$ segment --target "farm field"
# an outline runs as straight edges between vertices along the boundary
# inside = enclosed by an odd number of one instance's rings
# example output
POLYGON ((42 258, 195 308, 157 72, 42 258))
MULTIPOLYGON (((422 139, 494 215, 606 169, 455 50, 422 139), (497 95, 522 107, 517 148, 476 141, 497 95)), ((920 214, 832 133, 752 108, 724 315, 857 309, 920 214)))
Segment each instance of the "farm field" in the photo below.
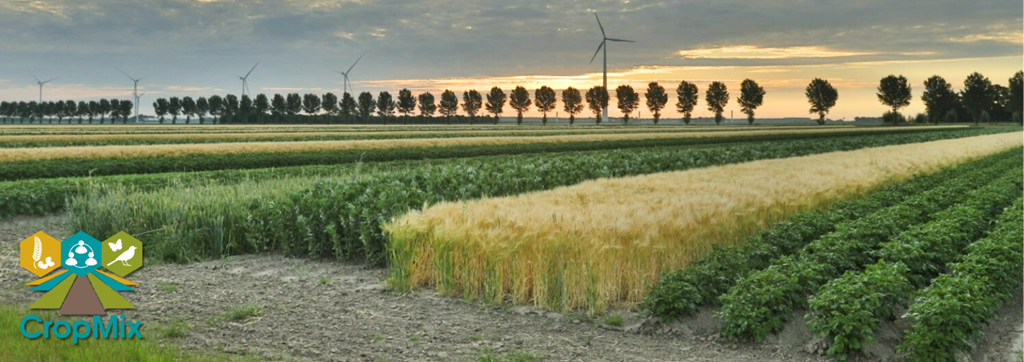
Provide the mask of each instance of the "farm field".
MULTIPOLYGON (((147 264, 137 275, 143 286, 137 316, 154 322, 153 334, 195 350, 223 352, 270 360, 325 360, 337 353, 364 354, 355 360, 661 360, 810 361, 850 357, 950 360, 954 354, 990 349, 991 355, 1012 356, 1004 331, 1020 328, 1020 307, 1021 237, 1021 196, 1024 135, 1019 127, 666 127, 336 126, 89 126, 19 127, 0 127, 0 227, 6 234, 41 229, 65 236, 82 229, 102 236, 126 230, 145 239, 147 264), (297 331, 274 329, 298 312, 340 327, 299 340, 297 331), (958 324, 944 323, 942 316, 953 314, 942 301, 956 300, 971 313, 958 324), (230 307, 259 309, 259 315, 237 321, 217 320, 230 307), (281 346, 256 346, 239 341, 252 338, 284 341, 281 346), (189 325, 183 336, 163 336, 169 325, 189 325), (983 333, 982 339, 947 337, 983 333)), ((0 272, 4 300, 21 301, 18 273, 0 272)), ((14 236, 5 235, 0 258, 16 257, 14 236)))

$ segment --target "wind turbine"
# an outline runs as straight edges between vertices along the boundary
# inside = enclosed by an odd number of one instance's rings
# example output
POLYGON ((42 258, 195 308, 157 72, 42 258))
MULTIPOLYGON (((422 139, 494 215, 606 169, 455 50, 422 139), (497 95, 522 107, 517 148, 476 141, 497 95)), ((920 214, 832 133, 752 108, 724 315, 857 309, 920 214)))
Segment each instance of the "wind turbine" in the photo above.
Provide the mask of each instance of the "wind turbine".
MULTIPOLYGON (((592 58, 590 62, 592 64, 598 53, 604 50, 603 59, 604 57, 603 74, 603 86, 606 93, 610 94, 607 83, 607 47, 606 43, 609 41, 616 42, 621 42, 636 43, 632 40, 628 40, 612 38, 608 38, 596 12, 594 14, 602 34, 603 39, 592 58)), ((604 107, 603 116, 603 121, 608 121, 608 111, 607 107, 604 107)))
POLYGON ((349 74, 350 72, 362 57, 366 55, 365 54, 364 52, 349 68, 345 72, 337 71, 336 72, 344 76, 343 85, 343 91, 348 94, 348 89, 351 87, 349 81, 349 74))
POLYGON ((250 70, 245 76, 238 76, 238 77, 242 82, 242 95, 246 95, 248 91, 248 86, 247 79, 248 77, 260 63, 260 61, 258 61, 250 70))
POLYGON ((58 78, 53 78, 45 81, 41 81, 40 79, 30 72, 30 73, 37 82, 39 86, 39 103, 42 103, 42 93, 43 85, 56 79, 58 78))
POLYGON ((139 124, 139 101, 142 96, 138 92, 138 82, 145 77, 138 78, 134 78, 129 75, 118 68, 114 68, 134 82, 133 93, 135 104, 135 122, 139 124))

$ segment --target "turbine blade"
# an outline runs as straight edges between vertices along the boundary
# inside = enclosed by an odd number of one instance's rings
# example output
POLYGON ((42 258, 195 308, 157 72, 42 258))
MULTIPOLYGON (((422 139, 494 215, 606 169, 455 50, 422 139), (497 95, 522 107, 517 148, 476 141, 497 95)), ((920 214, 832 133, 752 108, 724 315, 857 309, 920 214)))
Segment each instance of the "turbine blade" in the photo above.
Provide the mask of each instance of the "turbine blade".
POLYGON ((605 41, 602 41, 597 49, 594 54, 590 62, 592 64, 594 60, 595 58, 596 60, 596 55, 600 52, 603 46, 605 46, 605 41))
POLYGON ((55 78, 50 79, 43 82, 41 83, 44 84, 45 84, 57 79, 59 79, 55 77, 55 78))
POLYGON ((607 38, 604 40, 608 41, 621 42, 625 42, 634 43, 637 41, 629 40, 619 39, 611 38, 607 38))
POLYGON ((348 74, 346 73, 350 72, 363 56, 365 56, 365 53, 358 58, 357 59, 350 67, 345 73, 348 74))
POLYGON ((31 72, 29 72, 37 82, 37 83, 40 82, 41 82, 38 77, 37 77, 31 72))
POLYGON ((247 78, 254 70, 260 63, 260 61, 258 61, 250 70, 246 75, 245 77, 247 78))
POLYGON ((597 27, 600 28, 601 28, 601 37, 605 37, 606 36, 604 33, 604 26, 601 25, 601 18, 597 17, 597 12, 595 12, 594 15, 594 19, 597 19, 597 27))
POLYGON ((120 73, 124 75, 131 80, 136 81, 138 81, 137 80, 131 77, 131 76, 124 72, 120 69, 115 67, 115 69, 119 71, 120 73))

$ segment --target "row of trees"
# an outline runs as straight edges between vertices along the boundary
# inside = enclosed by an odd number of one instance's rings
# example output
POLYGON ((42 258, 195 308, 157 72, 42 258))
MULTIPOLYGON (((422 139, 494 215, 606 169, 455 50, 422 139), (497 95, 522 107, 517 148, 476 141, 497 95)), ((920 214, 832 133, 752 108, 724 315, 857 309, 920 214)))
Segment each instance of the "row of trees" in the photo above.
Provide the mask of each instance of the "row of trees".
MULTIPOLYGON (((340 98, 333 93, 317 94, 258 95, 254 98, 233 95, 192 98, 184 97, 159 98, 153 104, 154 111, 162 124, 169 115, 172 124, 182 115, 188 125, 195 117, 202 125, 208 115, 215 121, 234 123, 255 123, 295 121, 302 114, 306 123, 312 120, 328 124, 339 119, 344 122, 367 121, 374 117, 387 123, 399 115, 407 122, 414 115, 424 118, 431 118, 438 114, 448 123, 462 111, 472 124, 484 113, 492 115, 496 124, 507 104, 516 114, 518 123, 522 123, 524 113, 535 107, 542 115, 542 123, 547 124, 549 113, 556 109, 558 98, 555 90, 545 85, 531 93, 524 87, 518 86, 507 95, 500 87, 493 87, 486 95, 474 90, 463 91, 461 98, 454 91, 445 90, 437 100, 429 91, 415 96, 409 89, 401 89, 396 97, 384 90, 375 97, 370 92, 361 92, 357 98, 346 92, 340 98)), ((963 89, 957 93, 943 77, 933 76, 924 82, 925 90, 922 98, 928 112, 917 117, 918 121, 955 122, 969 118, 976 123, 993 119, 1022 121, 1022 72, 1018 72, 1010 79, 1008 88, 995 84, 976 71, 965 79, 963 89)), ((32 123, 36 119, 62 120, 67 117, 87 118, 90 125, 98 115, 102 124, 108 114, 113 120, 120 116, 125 123, 131 114, 132 102, 127 100, 103 100, 88 102, 61 101, 55 102, 0 102, 0 111, 5 123, 14 118, 32 123)), ((561 92, 562 110, 569 114, 570 125, 574 123, 576 116, 589 107, 599 124, 603 113, 609 106, 609 92, 599 85, 584 92, 571 86, 561 92)), ((912 90, 905 76, 890 75, 880 81, 877 96, 881 103, 892 109, 883 118, 890 123, 900 123, 904 118, 897 112, 910 104, 912 90)), ((827 115, 838 101, 838 91, 827 80, 816 78, 809 83, 805 90, 810 113, 818 114, 818 124, 824 124, 827 115)), ((749 123, 754 123, 756 110, 764 103, 765 89, 753 80, 747 78, 741 82, 738 102, 749 123)), ((681 80, 676 89, 676 108, 688 125, 700 97, 697 84, 681 80)), ((716 124, 722 122, 724 110, 731 98, 725 83, 716 81, 710 84, 704 94, 707 109, 713 113, 716 124)), ((657 82, 650 82, 644 94, 645 104, 657 125, 669 99, 666 89, 657 82)), ((622 85, 614 89, 618 107, 626 124, 640 106, 641 94, 628 85, 622 85)))
MULTIPOLYGON (((340 98, 333 93, 317 94, 275 94, 272 98, 260 93, 254 99, 244 94, 241 98, 234 95, 193 98, 189 97, 159 98, 153 104, 154 111, 162 124, 168 116, 174 124, 183 115, 187 125, 195 117, 203 124, 207 115, 217 120, 241 123, 264 122, 269 118, 277 122, 305 113, 306 117, 321 118, 324 122, 339 118, 345 122, 356 120, 365 121, 376 115, 386 123, 398 114, 406 119, 417 113, 421 117, 434 117, 437 113, 449 122, 463 110, 472 125, 480 114, 492 114, 495 124, 504 112, 506 103, 516 114, 518 123, 522 123, 524 113, 535 107, 542 115, 542 123, 547 124, 549 113, 556 109, 558 98, 555 90, 543 85, 532 94, 525 88, 519 85, 509 94, 495 86, 485 95, 475 90, 463 91, 461 98, 454 91, 445 90, 438 101, 429 91, 416 96, 408 89, 399 90, 397 97, 386 91, 380 92, 375 99, 370 92, 361 92, 356 99, 346 92, 340 98)), ((584 93, 572 86, 561 92, 562 109, 569 114, 570 125, 575 122, 576 115, 589 107, 599 124, 603 112, 609 105, 609 94, 602 86, 595 86, 584 93)), ((742 109, 752 124, 756 109, 762 104, 765 92, 754 80, 743 80, 739 101, 742 109)), ((629 85, 622 85, 616 88, 617 108, 622 112, 624 122, 628 123, 631 116, 640 106, 640 94, 629 85)), ((677 90, 677 109, 684 114, 684 120, 688 124, 697 102, 698 92, 695 84, 683 80, 677 90)), ((644 94, 646 105, 653 115, 655 124, 660 121, 662 111, 668 103, 668 95, 664 87, 652 81, 644 94)), ((706 95, 709 110, 715 113, 716 123, 722 120, 722 113, 730 98, 724 82, 713 82, 706 95)))
MULTIPOLYGON (((1009 87, 993 84, 988 78, 977 72, 970 74, 964 81, 964 88, 958 92, 954 91, 951 84, 939 75, 933 76, 924 81, 925 90, 921 98, 926 108, 926 113, 915 118, 919 122, 957 122, 966 113, 974 123, 987 122, 993 119, 1005 120, 1012 118, 1014 122, 1021 123, 1024 112, 1024 72, 1018 71, 1009 81, 1009 87)), ((897 111, 909 105, 912 99, 912 89, 906 78, 902 76, 890 75, 880 80, 877 96, 880 102, 892 109, 883 118, 886 122, 897 124, 906 120, 897 111)))
POLYGON ((55 118, 59 124, 66 118, 70 120, 77 118, 78 124, 82 124, 83 118, 87 119, 89 124, 92 124, 95 117, 99 117, 99 123, 103 124, 108 115, 113 123, 118 118, 122 118, 122 123, 126 123, 132 112, 133 102, 129 100, 108 99, 102 99, 98 101, 74 101, 38 102, 34 101, 28 102, 0 102, 0 114, 3 118, 3 123, 13 123, 15 118, 22 124, 27 118, 30 124, 38 119, 40 124, 46 121, 52 124, 55 118))

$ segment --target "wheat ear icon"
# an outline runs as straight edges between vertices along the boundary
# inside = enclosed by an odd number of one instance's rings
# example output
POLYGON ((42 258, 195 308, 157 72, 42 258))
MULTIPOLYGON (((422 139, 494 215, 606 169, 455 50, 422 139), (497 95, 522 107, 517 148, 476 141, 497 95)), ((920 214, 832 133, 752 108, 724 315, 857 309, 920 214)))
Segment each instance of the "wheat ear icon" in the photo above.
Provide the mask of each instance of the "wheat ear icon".
POLYGON ((38 263, 41 257, 42 247, 42 243, 40 239, 36 236, 34 239, 34 245, 32 257, 34 262, 33 265, 38 270, 38 263))

